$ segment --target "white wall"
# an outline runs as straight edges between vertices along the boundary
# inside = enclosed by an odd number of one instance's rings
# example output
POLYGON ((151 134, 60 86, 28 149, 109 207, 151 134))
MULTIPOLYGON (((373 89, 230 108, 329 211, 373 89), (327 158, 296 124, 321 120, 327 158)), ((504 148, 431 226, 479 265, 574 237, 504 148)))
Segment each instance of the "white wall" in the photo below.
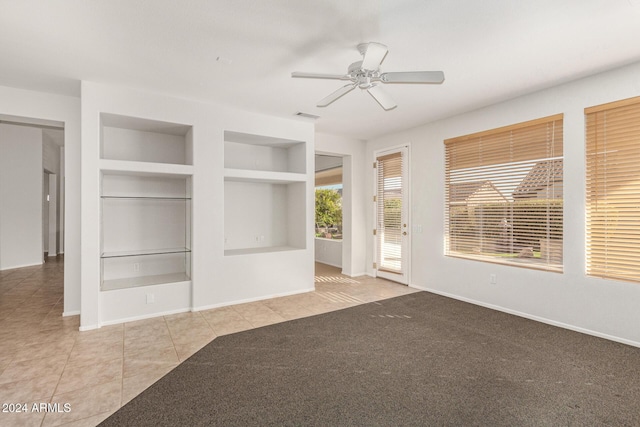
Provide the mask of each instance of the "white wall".
POLYGON ((0 270, 43 264, 43 212, 42 208, 43 182, 42 132, 39 128, 6 124, 0 124, 0 270))
POLYGON ((60 148, 56 140, 57 139, 63 138, 63 131, 46 129, 42 131, 43 139, 43 167, 51 173, 58 174, 60 173, 60 148))
POLYGON ((57 122, 64 126, 65 154, 65 181, 64 185, 65 203, 65 216, 64 239, 68 245, 65 252, 64 289, 64 315, 79 314, 80 310, 80 100, 77 98, 0 86, 0 116, 8 116, 13 121, 40 119, 57 122))
POLYGON ((339 240, 319 238, 315 238, 315 261, 325 264, 340 268, 342 267, 343 256, 342 245, 343 241, 339 240))
POLYGON ((49 187, 48 191, 49 197, 48 212, 44 212, 43 218, 44 216, 47 222, 48 236, 47 235, 48 245, 44 247, 48 251, 48 256, 56 256, 58 252, 57 240, 58 234, 58 224, 57 217, 58 211, 57 207, 58 199, 58 174, 49 174, 49 187))
POLYGON ((57 202, 58 212, 57 216, 58 220, 58 254, 64 254, 64 241, 65 233, 64 229, 65 221, 65 175, 64 177, 65 169, 65 153, 64 146, 60 148, 60 168, 61 172, 58 178, 58 204, 57 202))
POLYGON ((365 220, 367 211, 371 208, 370 182, 371 172, 365 161, 365 141, 328 134, 316 133, 316 154, 323 154, 343 156, 343 231, 342 254, 342 273, 353 277, 365 274, 367 270, 365 263, 367 250, 366 243, 367 225, 365 220))
MULTIPOLYGON (((640 346, 640 311, 638 307, 640 288, 639 284, 591 278, 585 276, 585 169, 584 108, 590 106, 640 95, 640 63, 587 78, 399 133, 367 142, 367 157, 373 162, 372 152, 381 148, 407 142, 412 144, 411 169, 413 230, 422 225, 422 234, 413 234, 411 268, 412 286, 600 336, 640 346), (564 112, 564 273, 560 274, 460 259, 444 256, 444 139, 525 121, 564 112), (497 284, 489 284, 489 274, 497 274, 497 284)), ((372 225, 373 219, 370 213, 366 222, 372 225)), ((373 253, 368 251, 367 260, 373 260, 373 253)))
POLYGON ((58 199, 60 191, 60 177, 62 170, 60 166, 61 158, 61 153, 60 146, 63 142, 64 134, 63 130, 51 129, 45 129, 42 131, 43 167, 46 172, 44 177, 45 185, 43 208, 45 215, 43 215, 44 247, 49 256, 56 256, 58 253, 59 231, 59 222, 57 217, 60 213, 58 206, 58 199), (49 201, 47 202, 46 197, 48 193, 49 201))

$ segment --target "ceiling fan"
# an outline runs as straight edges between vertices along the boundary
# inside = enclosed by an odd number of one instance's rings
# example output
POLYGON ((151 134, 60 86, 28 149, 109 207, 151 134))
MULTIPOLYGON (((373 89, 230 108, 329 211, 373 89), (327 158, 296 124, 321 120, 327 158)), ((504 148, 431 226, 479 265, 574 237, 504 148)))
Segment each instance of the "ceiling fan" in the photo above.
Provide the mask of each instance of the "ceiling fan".
POLYGON ((351 81, 350 83, 340 88, 318 102, 317 107, 325 107, 357 87, 367 91, 380 105, 385 110, 391 110, 398 105, 384 90, 380 84, 395 83, 441 84, 444 80, 444 73, 440 71, 381 72, 380 67, 388 51, 385 45, 374 42, 360 43, 357 47, 363 59, 352 64, 348 68, 347 75, 300 72, 292 72, 292 77, 299 78, 330 79, 351 81))

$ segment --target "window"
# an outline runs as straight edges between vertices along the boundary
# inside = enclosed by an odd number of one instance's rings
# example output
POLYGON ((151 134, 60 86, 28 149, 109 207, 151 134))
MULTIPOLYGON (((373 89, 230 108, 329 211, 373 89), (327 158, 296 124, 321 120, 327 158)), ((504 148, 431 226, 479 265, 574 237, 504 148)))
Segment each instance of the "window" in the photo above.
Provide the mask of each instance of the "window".
POLYGON ((587 263, 587 274, 591 276, 636 282, 640 281, 640 97, 585 109, 586 129, 586 151, 587 263))
POLYGON ((377 186, 375 198, 377 219, 375 227, 376 243, 376 267, 379 272, 386 272, 395 274, 404 275, 406 268, 406 246, 408 241, 403 237, 407 235, 406 204, 406 167, 408 148, 404 147, 393 152, 380 155, 376 157, 376 176, 377 186))
POLYGON ((315 183, 315 234, 316 238, 321 238, 338 240, 342 240, 342 194, 343 190, 342 179, 342 157, 316 154, 315 159, 316 164, 315 183))
POLYGON ((563 115, 553 116, 501 128, 445 140, 446 178, 445 255, 562 272, 563 202, 563 115))

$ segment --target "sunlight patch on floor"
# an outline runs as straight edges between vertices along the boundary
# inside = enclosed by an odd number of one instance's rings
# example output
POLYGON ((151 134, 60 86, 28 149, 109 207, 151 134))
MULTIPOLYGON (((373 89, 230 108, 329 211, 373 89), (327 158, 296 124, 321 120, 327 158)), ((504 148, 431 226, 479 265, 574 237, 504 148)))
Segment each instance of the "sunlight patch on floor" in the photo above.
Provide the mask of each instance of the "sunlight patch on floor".
POLYGON ((320 276, 316 275, 315 278, 315 282, 328 283, 332 283, 353 284, 357 284, 361 283, 356 280, 347 277, 337 276, 320 276))
POLYGON ((320 296, 332 302, 336 302, 359 303, 364 303, 366 302, 355 297, 349 295, 343 292, 315 292, 320 296))

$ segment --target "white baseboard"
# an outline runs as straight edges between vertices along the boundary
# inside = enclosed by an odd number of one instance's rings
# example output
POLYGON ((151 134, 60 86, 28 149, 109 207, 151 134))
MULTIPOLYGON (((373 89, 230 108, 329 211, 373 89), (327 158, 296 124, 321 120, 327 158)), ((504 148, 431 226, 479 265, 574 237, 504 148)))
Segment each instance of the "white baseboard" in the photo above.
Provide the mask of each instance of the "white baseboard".
POLYGON ((581 333, 640 348, 640 342, 635 341, 599 332, 569 324, 530 314, 483 302, 472 299, 425 287, 414 285, 409 285, 413 288, 436 294, 483 307, 540 322, 572 331, 581 333))
POLYGON ((332 263, 316 259, 314 262, 319 263, 326 265, 328 265, 337 268, 342 269, 342 265, 336 263, 332 263))
POLYGON ((253 298, 237 300, 209 305, 194 307, 190 310, 194 312, 201 311, 223 307, 241 304, 259 301, 275 298, 305 293, 314 291, 316 288, 309 288, 309 289, 275 294, 253 298))
POLYGON ((62 317, 67 317, 80 315, 80 311, 79 310, 75 310, 73 311, 63 312, 62 317))
POLYGON ((343 271, 340 273, 349 277, 354 278, 364 276, 367 274, 365 272, 349 273, 343 271))
POLYGON ((0 268, 0 272, 1 271, 16 269, 23 268, 27 267, 38 266, 42 265, 44 262, 40 262, 36 263, 26 264, 13 266, 0 268))
POLYGON ((148 314, 137 316, 106 321, 100 323, 99 327, 125 323, 130 322, 152 318, 182 313, 191 311, 191 309, 187 307, 183 308, 161 312, 156 312, 148 314))

